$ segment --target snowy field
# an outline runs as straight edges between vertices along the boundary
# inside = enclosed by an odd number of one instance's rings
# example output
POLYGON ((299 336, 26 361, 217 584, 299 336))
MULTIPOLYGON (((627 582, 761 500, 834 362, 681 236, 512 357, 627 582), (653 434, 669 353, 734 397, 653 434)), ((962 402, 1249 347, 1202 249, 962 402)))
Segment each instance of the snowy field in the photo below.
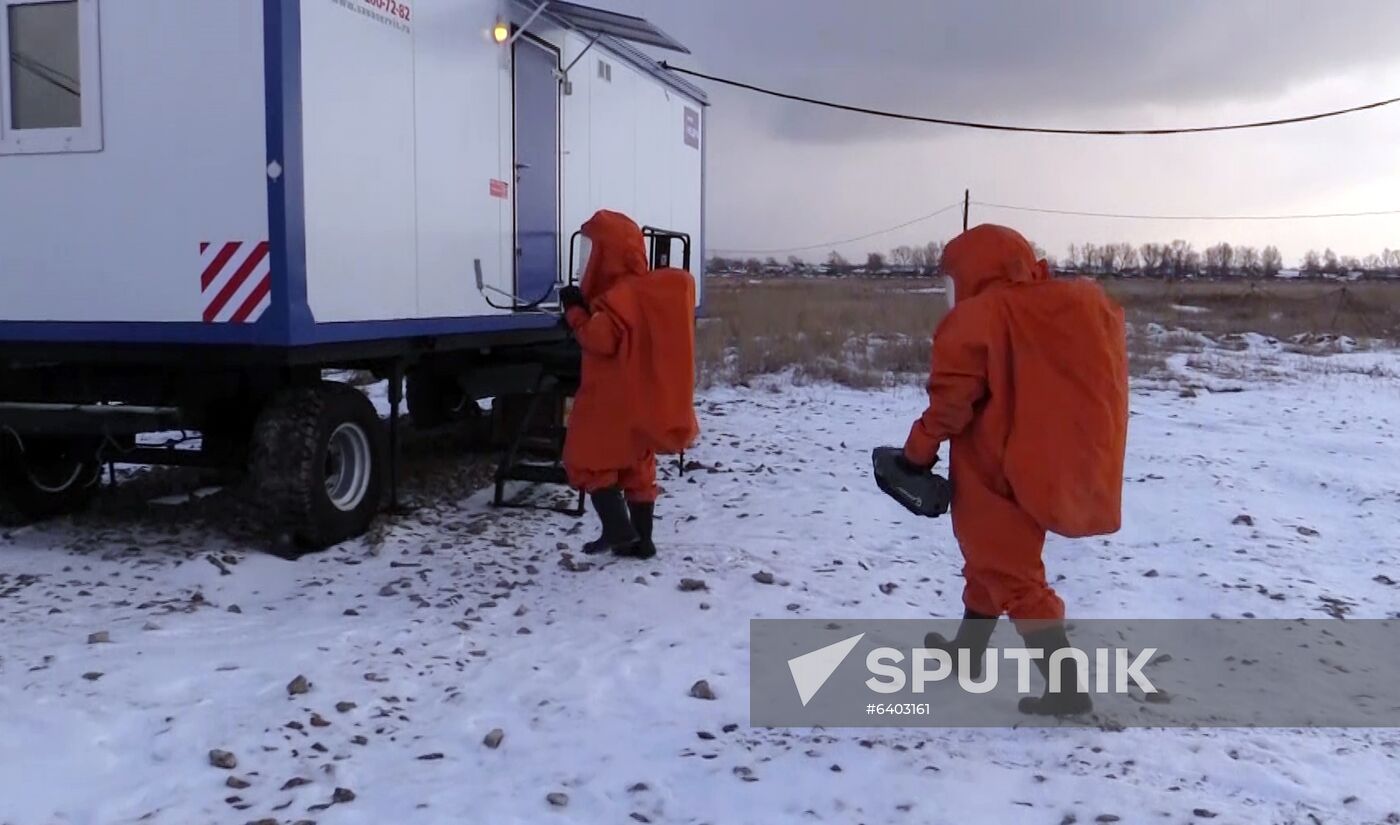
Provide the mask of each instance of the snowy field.
MULTIPOLYGON (((688 457, 699 465, 682 478, 669 468, 654 562, 585 559, 572 553, 595 525, 552 513, 491 510, 485 498, 417 489, 418 509, 389 520, 371 537, 292 563, 264 554, 199 518, 127 516, 14 529, 0 537, 0 823, 7 825, 126 823, 673 823, 1400 823, 1400 730, 761 730, 748 727, 748 622, 752 617, 907 618, 960 616, 958 553, 946 522, 914 522, 868 481, 869 447, 901 441, 924 399, 914 388, 871 392, 773 382, 704 394, 704 443, 688 457), (691 684, 706 679, 716 699, 691 698, 691 684), (229 769, 211 765, 211 750, 227 751, 229 769), (682 593, 681 578, 702 579, 705 588, 682 593)), ((1251 348, 1215 356, 1210 374, 1192 375, 1184 357, 1172 360, 1181 380, 1139 385, 1133 399, 1123 532, 1106 540, 1051 540, 1046 562, 1073 617, 1388 617, 1400 612, 1400 356, 1359 353, 1313 358, 1251 348)))

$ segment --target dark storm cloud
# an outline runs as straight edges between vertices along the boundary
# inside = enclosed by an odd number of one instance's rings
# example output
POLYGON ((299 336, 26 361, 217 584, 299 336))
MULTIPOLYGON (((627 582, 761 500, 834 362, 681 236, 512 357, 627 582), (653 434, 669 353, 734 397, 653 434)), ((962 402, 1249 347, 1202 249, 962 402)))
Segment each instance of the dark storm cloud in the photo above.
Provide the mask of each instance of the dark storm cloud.
MULTIPOLYGON (((1119 125, 1092 116, 1125 107, 1268 99, 1300 83, 1400 59, 1400 1, 1230 0, 1034 2, 1030 0, 960 0, 956 2, 916 2, 912 0, 707 0, 635 0, 613 6, 644 14, 683 37, 695 54, 676 62, 791 92, 916 113, 1040 123, 1090 120, 1089 125, 1119 125)), ((868 138, 898 125, 718 92, 785 138, 822 141, 868 138)))
MULTIPOLYGON (((785 91, 873 107, 937 116, 1063 127, 1181 126, 1299 114, 1400 96, 1400 0, 583 0, 649 18, 694 49, 691 56, 667 56, 679 64, 785 91)), ((971 191, 985 202, 1139 214, 1245 215, 1393 210, 1400 185, 1400 105, 1314 124, 1267 130, 1172 138, 1109 139, 1008 135, 888 121, 775 100, 702 82, 715 104, 707 120, 710 152, 707 242, 711 249, 752 250, 819 245, 905 224, 971 191)), ((972 218, 1010 222, 1048 249, 1062 254, 1069 243, 1188 240, 1202 248, 1216 242, 1277 246, 1294 262, 1308 249, 1330 247, 1362 255, 1398 244, 1393 216, 1340 221, 1208 222, 1115 221, 976 208, 972 218)), ((952 237, 961 214, 952 213, 840 247, 848 255, 952 237)))

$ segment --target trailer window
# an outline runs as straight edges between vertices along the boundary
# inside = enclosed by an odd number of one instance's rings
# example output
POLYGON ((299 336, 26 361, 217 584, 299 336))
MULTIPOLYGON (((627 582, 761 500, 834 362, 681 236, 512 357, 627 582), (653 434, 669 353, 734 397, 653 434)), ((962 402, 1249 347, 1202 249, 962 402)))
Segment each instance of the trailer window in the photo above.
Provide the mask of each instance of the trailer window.
POLYGON ((0 81, 0 153, 88 151, 100 148, 100 110, 97 105, 97 47, 96 0, 0 0, 0 81))
POLYGON ((11 6, 9 10, 9 35, 12 125, 15 130, 45 128, 81 128, 81 80, 77 1, 66 1, 11 6))

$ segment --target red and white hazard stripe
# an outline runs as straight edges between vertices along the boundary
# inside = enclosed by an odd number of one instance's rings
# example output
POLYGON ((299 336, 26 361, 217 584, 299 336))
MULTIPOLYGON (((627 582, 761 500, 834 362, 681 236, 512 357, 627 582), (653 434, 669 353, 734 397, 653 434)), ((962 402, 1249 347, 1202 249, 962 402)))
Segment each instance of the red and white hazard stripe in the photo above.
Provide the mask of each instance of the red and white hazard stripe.
POLYGON ((201 243, 201 291, 203 302, 203 321, 207 323, 252 323, 257 321, 271 304, 271 278, 268 242, 254 242, 201 243))

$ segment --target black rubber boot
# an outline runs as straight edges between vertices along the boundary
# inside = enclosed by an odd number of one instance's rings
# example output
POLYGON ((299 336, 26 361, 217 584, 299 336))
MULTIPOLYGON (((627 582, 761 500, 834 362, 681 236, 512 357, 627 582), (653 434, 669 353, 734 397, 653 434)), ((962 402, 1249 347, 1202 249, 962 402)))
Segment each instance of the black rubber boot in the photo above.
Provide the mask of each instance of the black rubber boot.
POLYGON ((981 679, 986 649, 990 638, 994 631, 998 617, 978 613, 967 608, 954 640, 948 640, 942 634, 931 632, 925 636, 924 645, 925 649, 941 649, 949 653, 953 661, 953 672, 957 673, 959 649, 965 648, 969 649, 970 679, 975 681, 981 679))
POLYGON ((1021 699, 1018 705, 1019 712, 1030 715, 1057 716, 1079 714, 1092 710, 1092 698, 1080 688, 1078 663, 1073 659, 1066 656, 1059 665, 1060 690, 1053 694, 1050 690, 1050 658, 1056 651, 1070 646, 1063 623, 1023 635, 1025 647, 1029 649, 1041 649, 1045 656, 1034 661, 1046 680, 1045 693, 1040 697, 1026 697, 1021 699))
POLYGON ((609 488, 590 494, 590 500, 602 526, 602 533, 599 538, 584 545, 583 552, 590 555, 608 552, 621 552, 631 550, 639 544, 639 537, 631 522, 626 501, 621 490, 617 488, 609 488))
POLYGON ((648 559, 656 556, 656 549, 652 539, 655 506, 653 502, 628 502, 628 509, 631 521, 639 540, 635 545, 628 549, 619 549, 615 551, 618 555, 641 559, 648 559))

